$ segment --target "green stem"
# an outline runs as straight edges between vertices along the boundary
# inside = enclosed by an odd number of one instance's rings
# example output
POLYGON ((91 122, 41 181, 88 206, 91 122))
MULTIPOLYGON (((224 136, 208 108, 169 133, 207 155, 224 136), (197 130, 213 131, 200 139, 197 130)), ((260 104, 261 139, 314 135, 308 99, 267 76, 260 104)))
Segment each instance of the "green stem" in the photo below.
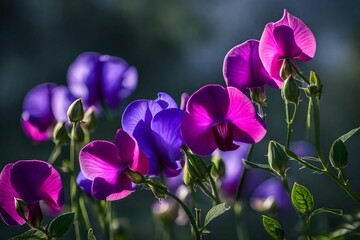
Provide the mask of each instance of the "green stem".
POLYGON ((59 156, 61 152, 61 145, 55 144, 55 145, 48 159, 48 163, 50 164, 53 164, 59 156))
POLYGON ((287 180, 285 176, 281 176, 281 180, 284 187, 284 188, 289 195, 290 197, 291 195, 291 191, 287 180))
MULTIPOLYGON (((236 199, 234 200, 239 200, 241 195, 242 189, 244 185, 244 180, 248 170, 247 169, 245 166, 244 169, 243 173, 240 177, 239 184, 236 194, 236 199)), ((255 145, 253 144, 252 144, 248 151, 246 158, 246 159, 248 162, 251 156, 255 145)))
POLYGON ((81 212, 82 217, 84 225, 87 230, 90 229, 90 223, 88 213, 86 207, 86 205, 85 200, 83 196, 80 196, 79 199, 79 208, 81 212))
POLYGON ((106 201, 106 205, 105 218, 105 227, 106 235, 108 236, 107 239, 112 240, 114 239, 114 237, 111 225, 112 223, 112 208, 111 201, 106 201))
POLYGON ((294 108, 292 116, 290 120, 290 115, 289 102, 285 100, 285 110, 286 114, 287 130, 286 144, 286 148, 289 148, 291 138, 292 130, 292 126, 294 122, 297 112, 298 107, 298 103, 294 104, 294 108))
POLYGON ((302 74, 294 64, 292 61, 288 61, 292 64, 293 68, 294 70, 295 68, 296 73, 300 78, 302 80, 308 84, 309 85, 310 83, 308 79, 302 75, 302 74))
POLYGON ((211 175, 211 174, 209 175, 210 183, 212 188, 212 192, 215 198, 215 200, 216 204, 220 204, 221 202, 220 200, 218 191, 216 185, 215 181, 211 175))
POLYGON ((200 182, 196 183, 198 184, 198 187, 199 185, 201 189, 204 193, 206 195, 213 200, 216 204, 220 204, 222 202, 218 202, 218 200, 207 188, 204 184, 205 183, 200 182))
POLYGON ((71 211, 75 213, 74 222, 75 231, 76 239, 80 240, 80 232, 78 220, 78 209, 77 204, 75 200, 77 189, 76 183, 75 168, 75 160, 76 156, 75 149, 76 148, 75 143, 75 137, 76 123, 72 123, 71 135, 70 148, 70 161, 69 166, 71 174, 70 181, 70 195, 71 211))

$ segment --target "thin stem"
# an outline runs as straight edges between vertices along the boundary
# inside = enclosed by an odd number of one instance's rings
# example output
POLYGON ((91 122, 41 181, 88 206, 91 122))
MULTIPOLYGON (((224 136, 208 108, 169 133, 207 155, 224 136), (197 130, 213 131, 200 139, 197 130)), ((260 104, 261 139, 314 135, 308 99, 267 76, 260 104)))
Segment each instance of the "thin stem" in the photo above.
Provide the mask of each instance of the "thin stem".
POLYGON ((291 138, 292 130, 292 126, 294 122, 297 112, 298 107, 298 103, 294 104, 294 108, 292 116, 290 120, 290 115, 289 102, 285 100, 285 109, 286 113, 287 131, 286 144, 286 148, 289 148, 291 138))
POLYGON ((221 202, 220 200, 218 191, 216 185, 215 181, 211 175, 211 174, 209 175, 210 183, 212 188, 212 192, 215 197, 215 200, 216 204, 220 204, 221 202))
POLYGON ((112 240, 114 239, 113 233, 111 225, 112 221, 112 206, 111 201, 106 201, 105 214, 104 218, 105 222, 105 232, 108 237, 107 238, 107 239, 112 240))
POLYGON ((293 68, 294 70, 295 68, 296 73, 300 78, 302 80, 308 84, 309 85, 310 83, 308 79, 302 75, 302 74, 295 65, 292 61, 288 61, 292 64, 293 68))
POLYGON ((285 176, 281 176, 281 180, 284 188, 289 195, 290 197, 291 195, 291 191, 287 180, 285 176))
POLYGON ((55 145, 48 159, 48 163, 50 164, 53 164, 59 156, 61 152, 61 145, 55 144, 55 145))
MULTIPOLYGON (((246 167, 244 167, 244 169, 243 173, 240 177, 239 184, 236 194, 236 199, 234 200, 239 200, 241 195, 242 190, 244 185, 244 180, 246 176, 248 171, 246 167)), ((252 144, 248 151, 246 158, 246 159, 248 162, 251 156, 255 145, 253 144, 252 144)))
POLYGON ((77 204, 75 200, 77 189, 76 183, 75 168, 75 160, 76 156, 75 149, 76 149, 75 142, 75 137, 76 123, 72 123, 71 135, 70 148, 70 161, 69 166, 71 174, 70 181, 70 193, 71 211, 75 213, 74 222, 75 231, 76 239, 80 240, 80 232, 78 220, 78 209, 77 204))
POLYGON ((88 230, 90 227, 90 223, 88 213, 86 207, 86 205, 85 200, 83 196, 80 196, 79 199, 79 208, 81 212, 82 218, 84 222, 83 222, 85 226, 86 229, 88 230))
POLYGON ((203 184, 205 183, 200 182, 196 183, 198 184, 198 187, 199 185, 201 189, 204 193, 206 195, 210 198, 217 204, 222 203, 217 201, 219 200, 207 189, 207 187, 203 184))

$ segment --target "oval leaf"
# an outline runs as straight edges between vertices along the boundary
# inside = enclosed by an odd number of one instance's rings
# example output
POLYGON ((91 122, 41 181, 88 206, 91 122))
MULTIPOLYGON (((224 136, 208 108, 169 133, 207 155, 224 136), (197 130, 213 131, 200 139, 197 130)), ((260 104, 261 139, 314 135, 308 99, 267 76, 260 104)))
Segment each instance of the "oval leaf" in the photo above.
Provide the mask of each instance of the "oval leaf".
POLYGON ((219 216, 230 209, 230 207, 225 207, 225 203, 223 203, 215 206, 210 209, 205 218, 204 227, 205 227, 215 218, 219 216))
POLYGON ((298 212, 302 214, 307 214, 311 212, 314 206, 314 203, 313 196, 307 188, 299 184, 295 183, 292 190, 291 195, 291 199, 292 203, 298 212))
POLYGON ((64 235, 66 231, 70 228, 73 222, 75 213, 71 212, 70 213, 66 213, 57 217, 50 222, 48 229, 49 232, 51 237, 58 238, 64 235))
POLYGON ((262 216, 263 224, 263 225, 266 231, 270 234, 272 238, 276 240, 280 240, 284 239, 284 233, 282 228, 278 221, 272 218, 271 218, 264 215, 262 216))
POLYGON ((38 230, 34 229, 31 229, 23 233, 22 234, 9 239, 10 240, 43 240, 47 239, 46 235, 42 232, 38 230))

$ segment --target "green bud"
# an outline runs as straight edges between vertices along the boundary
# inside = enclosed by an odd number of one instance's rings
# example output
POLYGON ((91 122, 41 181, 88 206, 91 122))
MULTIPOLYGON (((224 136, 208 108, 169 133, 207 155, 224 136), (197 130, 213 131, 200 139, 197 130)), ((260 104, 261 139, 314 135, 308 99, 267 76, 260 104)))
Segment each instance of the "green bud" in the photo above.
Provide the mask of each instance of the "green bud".
POLYGON ((26 218, 26 213, 28 205, 27 203, 20 199, 14 198, 16 211, 20 217, 24 218, 25 220, 26 218))
POLYGON ((286 80, 285 80, 283 88, 281 90, 281 94, 284 100, 292 103, 297 104, 299 100, 300 91, 295 79, 291 77, 290 77, 286 80))
POLYGON ((83 119, 84 115, 84 111, 82 101, 81 99, 76 99, 69 107, 67 113, 69 120, 74 123, 80 122, 83 119))
POLYGON ((189 186, 193 185, 194 182, 188 169, 188 162, 186 159, 185 164, 185 165, 183 169, 183 181, 185 185, 189 186))
POLYGON ((293 66, 291 62, 289 61, 291 60, 285 59, 280 70, 280 75, 283 80, 285 80, 289 78, 290 76, 294 76, 296 73, 296 72, 293 68, 293 66))
POLYGON ((221 158, 214 158, 216 159, 212 159, 213 165, 212 163, 211 170, 211 174, 214 178, 218 178, 224 176, 225 172, 225 165, 221 158))
POLYGON ((202 181, 206 179, 209 173, 209 171, 207 167, 201 158, 195 155, 189 154, 187 157, 187 169, 192 179, 193 179, 196 181, 202 181))
POLYGON ((260 88, 255 88, 250 90, 250 97, 252 101, 253 102, 258 104, 262 106, 262 104, 263 106, 266 100, 266 97, 265 90, 264 90, 260 88))
POLYGON ((281 176, 284 176, 287 168, 288 168, 288 159, 287 155, 284 150, 283 146, 278 143, 274 141, 270 141, 268 147, 268 162, 272 170, 273 170, 281 176))
POLYGON ((348 152, 346 147, 344 143, 341 139, 337 139, 332 145, 330 150, 329 157, 331 164, 334 168, 342 169, 345 167, 346 167, 348 160, 348 152))
POLYGON ((136 184, 140 184, 145 183, 146 179, 145 178, 141 173, 134 171, 128 169, 126 172, 131 181, 136 184))
POLYGON ((83 119, 82 125, 91 132, 95 130, 97 126, 98 119, 96 114, 95 107, 92 106, 87 110, 83 119))
POLYGON ((315 86, 316 90, 315 94, 313 95, 318 99, 322 98, 321 97, 323 85, 322 84, 319 77, 318 76, 315 72, 311 71, 310 74, 310 85, 311 85, 315 86))
POLYGON ((65 122, 58 122, 55 126, 53 132, 53 142, 54 140, 55 144, 60 145, 65 143, 70 140, 68 133, 66 129, 65 122))

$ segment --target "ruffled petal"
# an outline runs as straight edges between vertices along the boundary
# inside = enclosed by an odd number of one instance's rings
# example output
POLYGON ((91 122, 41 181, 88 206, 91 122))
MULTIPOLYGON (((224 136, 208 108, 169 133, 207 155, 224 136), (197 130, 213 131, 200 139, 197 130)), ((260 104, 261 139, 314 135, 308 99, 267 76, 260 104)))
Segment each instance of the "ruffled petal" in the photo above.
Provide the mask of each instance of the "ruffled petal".
POLYGON ((266 133, 266 129, 265 124, 261 118, 257 114, 250 100, 247 96, 237 89, 232 87, 227 88, 230 100, 229 111, 226 117, 235 127, 233 130, 234 132, 234 140, 236 141, 248 143, 256 143, 260 141, 264 137, 266 133))
POLYGON ((171 177, 175 176, 179 174, 181 170, 181 166, 178 161, 181 160, 182 156, 180 149, 184 144, 180 133, 180 129, 183 116, 184 112, 176 107, 171 109, 167 109, 160 112, 154 116, 151 126, 153 133, 154 139, 156 144, 156 148, 163 173, 167 177, 171 177))
POLYGON ((56 87, 53 91, 52 100, 52 108, 55 119, 59 122, 64 122, 68 121, 67 111, 69 107, 76 99, 71 93, 67 87, 63 86, 58 86, 60 87, 56 87))
POLYGON ((132 170, 137 171, 143 174, 147 174, 149 170, 149 163, 147 159, 140 149, 138 145, 136 140, 126 132, 123 130, 119 129, 116 134, 114 142, 117 147, 118 147, 120 155, 120 158, 123 164, 127 166, 132 170))
POLYGON ((20 200, 20 197, 16 191, 13 187, 10 181, 10 177, 11 177, 10 171, 14 164, 10 163, 5 166, 0 175, 0 214, 4 222, 8 225, 21 225, 25 224, 25 221, 17 214, 15 206, 15 198, 19 198, 20 200))
POLYGON ((87 194, 91 196, 91 190, 93 181, 92 181, 85 177, 83 173, 80 171, 77 176, 76 181, 77 185, 87 194))
POLYGON ((121 171, 126 168, 126 165, 122 162, 120 157, 119 150, 116 145, 107 141, 103 141, 97 140, 91 142, 84 147, 80 152, 79 157, 80 167, 82 171, 86 178, 93 181, 96 177, 102 178, 111 183, 115 183, 118 176, 121 171))
POLYGON ((162 109, 174 108, 178 108, 177 104, 176 103, 173 98, 169 95, 165 93, 161 92, 159 93, 158 94, 158 98, 154 101, 156 102, 160 105, 162 109))

